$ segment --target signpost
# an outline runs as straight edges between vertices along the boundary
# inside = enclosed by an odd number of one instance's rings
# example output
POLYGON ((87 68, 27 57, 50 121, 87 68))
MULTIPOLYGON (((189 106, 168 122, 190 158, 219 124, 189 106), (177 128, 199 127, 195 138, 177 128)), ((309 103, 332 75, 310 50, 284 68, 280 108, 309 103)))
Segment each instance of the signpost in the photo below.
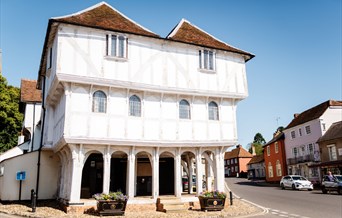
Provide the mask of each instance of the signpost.
POLYGON ((16 174, 16 180, 20 182, 19 185, 19 201, 21 201, 21 193, 22 185, 22 181, 26 179, 26 171, 18 171, 16 174))

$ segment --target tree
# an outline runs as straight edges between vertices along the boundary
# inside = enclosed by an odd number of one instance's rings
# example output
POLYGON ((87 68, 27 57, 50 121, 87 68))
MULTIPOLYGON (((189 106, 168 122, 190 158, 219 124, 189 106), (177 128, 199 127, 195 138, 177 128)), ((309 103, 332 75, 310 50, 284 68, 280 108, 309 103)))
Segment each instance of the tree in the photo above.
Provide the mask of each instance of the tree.
POLYGON ((17 143, 18 132, 20 132, 23 118, 23 115, 19 111, 19 103, 20 89, 16 87, 7 84, 7 79, 0 74, 0 153, 1 153, 15 146, 17 143))
POLYGON ((253 143, 261 144, 265 144, 266 142, 261 133, 257 133, 254 137, 253 143))
POLYGON ((253 143, 251 143, 249 150, 250 153, 253 153, 253 151, 252 147, 254 146, 256 155, 259 155, 263 153, 263 146, 266 142, 261 133, 257 133, 254 137, 253 143))

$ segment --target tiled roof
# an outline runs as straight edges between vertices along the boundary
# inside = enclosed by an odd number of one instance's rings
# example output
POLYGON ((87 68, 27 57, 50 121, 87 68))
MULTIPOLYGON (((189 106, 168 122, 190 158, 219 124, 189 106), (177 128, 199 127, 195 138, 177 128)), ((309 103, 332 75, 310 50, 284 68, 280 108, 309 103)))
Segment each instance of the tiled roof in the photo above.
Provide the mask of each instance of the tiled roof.
POLYGON ((94 28, 123 32, 129 33, 146 36, 156 37, 160 38, 158 35, 141 26, 130 19, 113 8, 105 2, 102 2, 94 6, 79 12, 71 15, 61 17, 53 18, 51 20, 65 23, 72 24, 94 28))
POLYGON ((224 159, 239 158, 245 158, 249 157, 250 158, 254 156, 246 150, 240 145, 238 145, 237 148, 236 148, 229 152, 226 152, 225 155, 224 159))
POLYGON ((337 122, 333 123, 323 136, 321 137, 320 138, 318 141, 319 142, 327 141, 335 139, 342 139, 342 121, 337 122))
POLYGON ((282 132, 280 133, 275 136, 268 142, 264 145, 262 146, 264 147, 273 143, 281 139, 284 139, 285 138, 285 134, 282 132))
POLYGON ((329 100, 327 101, 322 103, 299 114, 299 115, 295 117, 285 129, 286 129, 299 125, 318 118, 331 106, 342 106, 342 101, 329 100))
POLYGON ((31 80, 23 79, 21 80, 20 95, 20 102, 40 102, 42 101, 41 94, 41 90, 36 89, 37 81, 35 80, 31 80))
POLYGON ((252 158, 247 164, 251 164, 263 162, 264 160, 264 155, 262 154, 254 156, 252 158))
POLYGON ((217 39, 199 28, 192 24, 188 21, 184 19, 182 19, 182 20, 171 32, 167 37, 167 39, 168 39, 180 42, 192 44, 206 47, 218 49, 228 51, 245 55, 246 57, 245 56, 246 61, 247 61, 253 58, 255 56, 252 54, 233 47, 217 39))

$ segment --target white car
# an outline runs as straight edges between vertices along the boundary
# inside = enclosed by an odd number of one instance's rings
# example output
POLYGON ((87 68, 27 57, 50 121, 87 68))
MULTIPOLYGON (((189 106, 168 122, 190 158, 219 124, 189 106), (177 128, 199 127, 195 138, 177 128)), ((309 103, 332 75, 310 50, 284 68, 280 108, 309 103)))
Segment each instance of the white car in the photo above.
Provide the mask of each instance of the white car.
POLYGON ((310 191, 313 190, 313 184, 305 178, 299 175, 288 175, 281 178, 280 185, 282 189, 288 188, 292 188, 294 190, 299 190, 306 189, 310 191))

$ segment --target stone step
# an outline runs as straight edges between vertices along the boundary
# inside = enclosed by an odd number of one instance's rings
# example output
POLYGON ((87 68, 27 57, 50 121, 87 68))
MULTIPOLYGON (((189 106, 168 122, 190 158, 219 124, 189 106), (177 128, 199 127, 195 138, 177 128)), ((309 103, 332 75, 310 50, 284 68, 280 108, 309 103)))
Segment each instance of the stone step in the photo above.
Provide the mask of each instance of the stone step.
POLYGON ((168 198, 158 198, 157 201, 157 211, 159 211, 167 213, 183 212, 187 211, 187 209, 183 202, 181 202, 180 198, 174 198, 176 197, 170 198, 170 197, 168 198))

